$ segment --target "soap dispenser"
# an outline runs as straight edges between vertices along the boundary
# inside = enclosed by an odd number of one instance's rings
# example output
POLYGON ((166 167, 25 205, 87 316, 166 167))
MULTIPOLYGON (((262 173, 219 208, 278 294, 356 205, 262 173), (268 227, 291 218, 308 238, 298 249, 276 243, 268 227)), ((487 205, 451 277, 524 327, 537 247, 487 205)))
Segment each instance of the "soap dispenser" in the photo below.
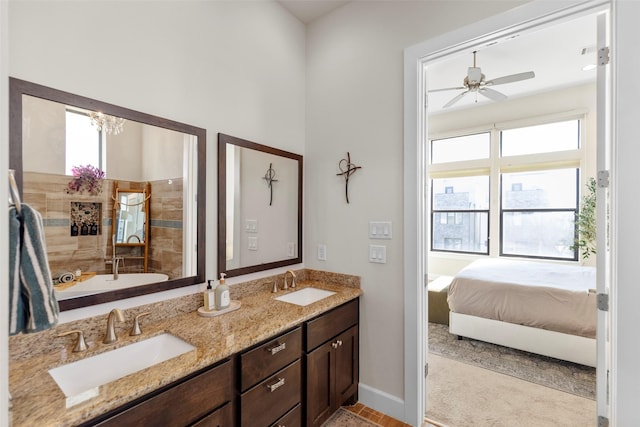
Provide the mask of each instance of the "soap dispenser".
POLYGON ((220 277, 219 284, 215 290, 215 309, 220 310, 228 308, 230 304, 230 297, 228 285, 225 283, 225 279, 226 273, 220 273, 220 277))
POLYGON ((215 302, 215 295, 211 282, 214 280, 208 280, 208 283, 205 291, 204 292, 204 308, 206 311, 210 311, 214 310, 216 305, 215 302))

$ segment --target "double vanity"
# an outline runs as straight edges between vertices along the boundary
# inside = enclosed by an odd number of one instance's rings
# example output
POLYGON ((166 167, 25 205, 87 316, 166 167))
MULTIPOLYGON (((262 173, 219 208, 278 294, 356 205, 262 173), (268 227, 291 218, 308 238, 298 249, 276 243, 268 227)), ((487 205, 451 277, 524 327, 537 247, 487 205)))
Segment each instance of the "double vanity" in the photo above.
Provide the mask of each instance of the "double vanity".
POLYGON ((308 270, 297 271, 298 284, 296 288, 273 293, 273 282, 281 277, 263 279, 231 286, 231 298, 241 302, 241 309, 216 317, 201 317, 196 311, 201 303, 199 294, 125 310, 125 322, 116 322, 117 342, 103 345, 106 316, 63 324, 42 333, 12 337, 10 377, 13 426, 127 425, 218 426, 320 426, 341 405, 357 400, 358 374, 358 355, 359 281, 358 277, 308 270), (68 330, 82 328, 88 347, 87 351, 73 352, 74 336, 57 337, 68 330), (148 311, 152 313, 140 319, 141 335, 129 336, 134 317, 148 311), (61 382, 80 374, 83 385, 74 380, 64 394, 61 382), (167 351, 172 352, 145 368, 146 361, 167 351), (108 376, 114 373, 125 376, 114 380, 108 376), (103 375, 103 380, 91 374, 92 370, 103 375))

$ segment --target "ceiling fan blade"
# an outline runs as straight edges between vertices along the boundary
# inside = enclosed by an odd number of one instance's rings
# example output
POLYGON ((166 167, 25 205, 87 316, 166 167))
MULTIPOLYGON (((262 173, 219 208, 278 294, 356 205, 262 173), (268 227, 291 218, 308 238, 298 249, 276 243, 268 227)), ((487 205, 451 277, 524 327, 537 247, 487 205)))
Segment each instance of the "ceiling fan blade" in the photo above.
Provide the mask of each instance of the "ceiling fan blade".
POLYGON ((482 95, 492 100, 497 101, 507 99, 507 96, 495 90, 484 87, 478 90, 478 92, 482 95))
POLYGON ((496 85, 510 83, 528 79, 536 77, 534 71, 525 72, 509 75, 493 79, 486 82, 485 85, 496 85))
POLYGON ((466 91, 461 93, 456 96, 455 97, 445 104, 444 104, 442 108, 447 108, 451 106, 457 102, 466 94, 470 92, 469 90, 466 91))
POLYGON ((428 93, 440 92, 444 91, 455 90, 463 90, 467 88, 463 86, 461 87, 454 87, 444 88, 438 89, 428 90, 428 93))

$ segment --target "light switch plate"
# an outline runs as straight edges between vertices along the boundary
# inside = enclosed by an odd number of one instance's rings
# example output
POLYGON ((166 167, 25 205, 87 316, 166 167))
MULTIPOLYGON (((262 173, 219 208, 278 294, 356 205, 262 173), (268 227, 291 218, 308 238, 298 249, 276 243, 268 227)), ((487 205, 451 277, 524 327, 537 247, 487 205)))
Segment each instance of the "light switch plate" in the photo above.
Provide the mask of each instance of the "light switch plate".
POLYGON ((388 221, 369 221, 369 238, 374 239, 392 239, 392 222, 388 221))
POLYGON ((256 237, 248 237, 248 250, 257 251, 258 249, 258 238, 256 237))
POLYGON ((318 260, 325 261, 326 261, 326 245, 324 244, 318 244, 317 249, 317 256, 318 260))
POLYGON ((258 221, 256 220, 246 220, 245 227, 245 231, 248 233, 257 233, 258 231, 258 221))
POLYGON ((386 245, 369 245, 369 262, 374 263, 386 263, 386 245))
POLYGON ((292 257, 296 256, 295 255, 295 243, 293 242, 288 242, 287 245, 287 256, 292 257))

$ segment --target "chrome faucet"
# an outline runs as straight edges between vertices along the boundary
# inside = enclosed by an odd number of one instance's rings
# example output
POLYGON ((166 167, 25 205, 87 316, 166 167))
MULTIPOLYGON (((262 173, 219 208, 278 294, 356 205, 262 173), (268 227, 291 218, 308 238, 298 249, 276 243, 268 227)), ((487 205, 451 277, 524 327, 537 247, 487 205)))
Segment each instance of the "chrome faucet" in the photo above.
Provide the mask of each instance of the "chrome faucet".
POLYGON ((291 270, 287 270, 284 275, 284 280, 283 289, 286 290, 289 288, 287 277, 288 274, 291 274, 292 280, 292 282, 290 286, 291 288, 295 288, 296 286, 296 280, 295 282, 296 277, 295 273, 291 270))
POLYGON ((117 336, 115 332, 115 319, 116 315, 120 322, 124 322, 124 318, 122 313, 120 309, 115 308, 110 311, 108 316, 107 323, 107 328, 105 337, 103 341, 104 344, 110 344, 117 341, 117 336))
POLYGON ((122 260, 124 263, 124 258, 121 256, 117 256, 116 253, 116 241, 115 236, 116 235, 112 236, 112 257, 111 261, 112 267, 113 280, 118 280, 118 276, 119 262, 122 260))

